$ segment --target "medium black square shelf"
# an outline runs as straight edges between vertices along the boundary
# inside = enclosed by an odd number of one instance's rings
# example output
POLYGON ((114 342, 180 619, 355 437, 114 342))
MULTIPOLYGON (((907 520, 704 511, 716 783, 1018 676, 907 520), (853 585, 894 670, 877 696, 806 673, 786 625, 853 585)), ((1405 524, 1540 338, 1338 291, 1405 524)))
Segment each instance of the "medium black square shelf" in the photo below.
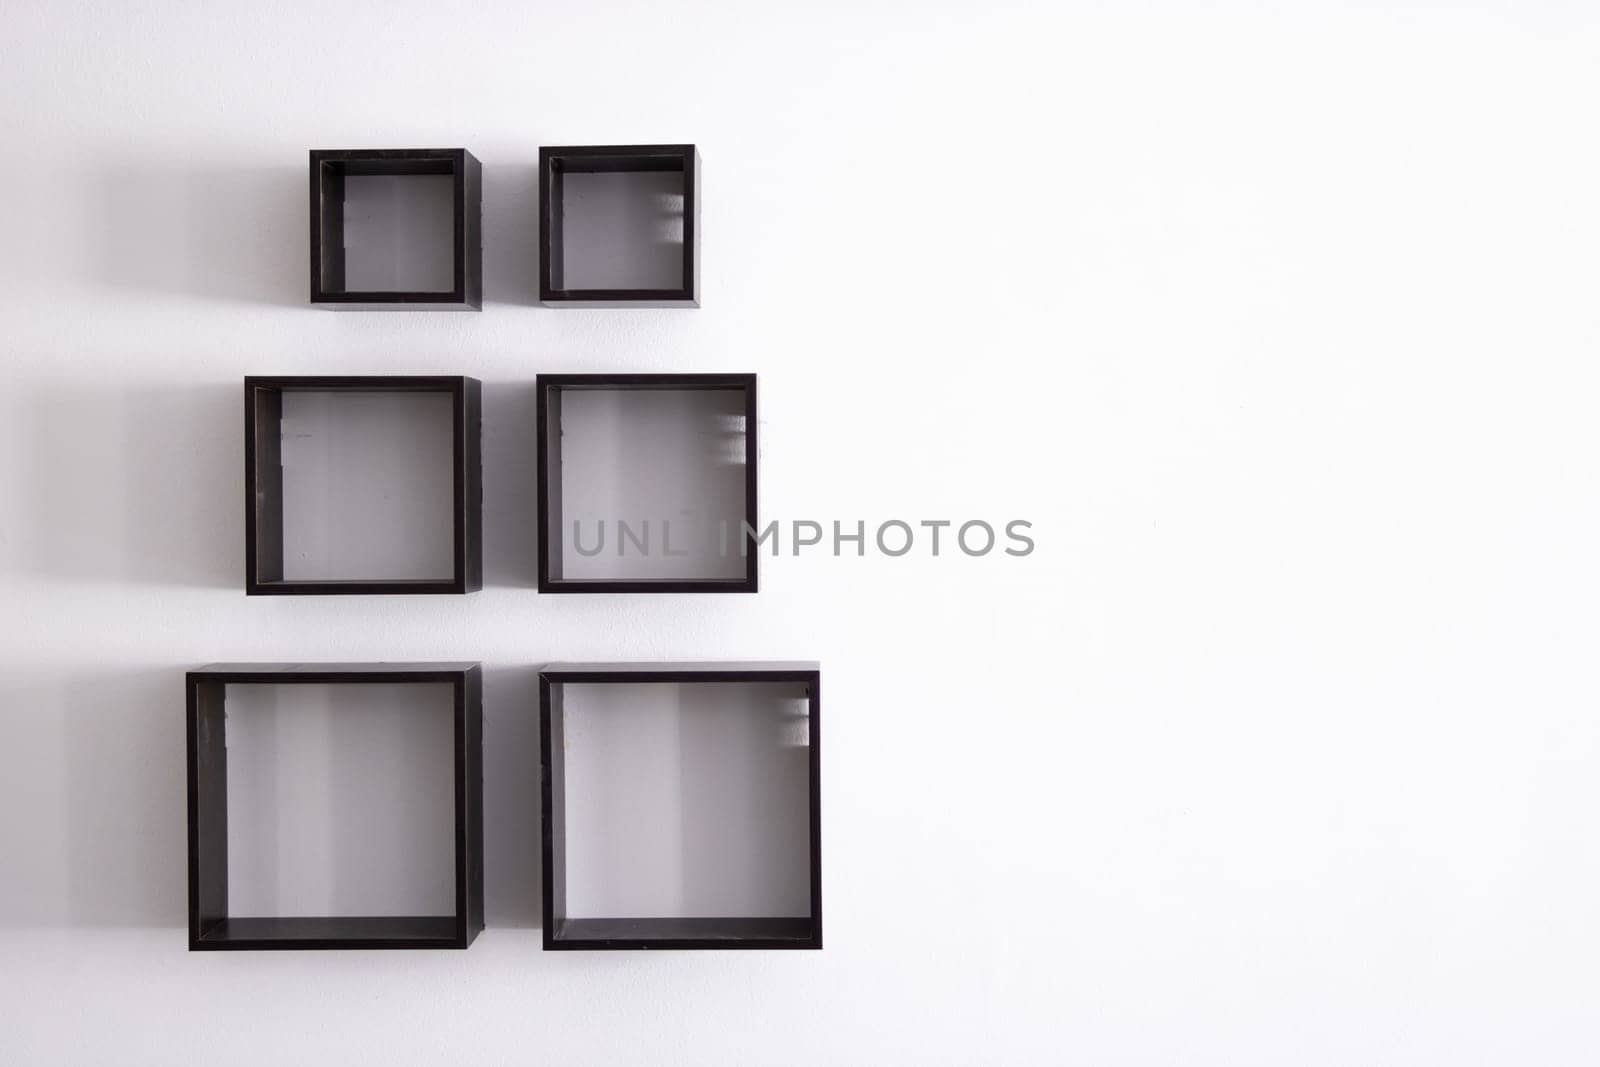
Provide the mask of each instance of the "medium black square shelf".
POLYGON ((468 377, 249 377, 245 378, 246 592, 251 595, 464 593, 481 588, 481 385, 468 377))
POLYGON ((213 664, 186 675, 189 941, 190 950, 467 948, 483 926, 481 669, 477 663, 213 664))
POLYGON ((310 300, 313 305, 334 310, 481 310, 482 298, 481 237, 481 164, 465 149, 419 149, 415 150, 314 150, 310 152, 310 300))
POLYGON ((815 663, 552 664, 540 672, 542 777, 543 941, 545 950, 707 948, 822 948, 820 810, 820 671, 815 663))
POLYGON ((537 376, 538 489, 540 542, 538 587, 541 592, 651 593, 756 592, 758 587, 756 375, 747 374, 578 374, 537 376))
POLYGON ((699 157, 695 145, 625 145, 540 148, 540 300, 550 307, 699 307, 699 157))

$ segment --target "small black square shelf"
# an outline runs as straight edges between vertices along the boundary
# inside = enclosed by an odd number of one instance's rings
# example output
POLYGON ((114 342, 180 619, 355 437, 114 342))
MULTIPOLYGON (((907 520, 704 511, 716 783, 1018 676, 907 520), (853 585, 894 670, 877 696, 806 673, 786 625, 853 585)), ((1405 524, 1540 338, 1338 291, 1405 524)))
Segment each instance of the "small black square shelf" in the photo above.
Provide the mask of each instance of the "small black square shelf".
POLYGON ((822 945, 820 809, 820 669, 813 663, 553 664, 540 671, 542 803, 543 947, 547 950, 610 949, 820 949, 822 945))
POLYGON ((481 229, 481 164, 466 149, 418 149, 414 150, 311 150, 310 155, 310 303, 331 310, 482 310, 481 229))
POLYGON ((398 663, 212 664, 186 675, 189 950, 467 948, 483 926, 481 669, 477 663, 398 663), (247 912, 260 910, 263 899, 288 895, 292 901, 347 901, 371 891, 403 905, 432 904, 433 914, 393 914, 395 906, 367 902, 365 908, 382 914, 235 914, 231 906, 247 912), (311 739, 318 751, 312 759, 284 758, 295 736, 311 739), (280 817, 291 806, 300 822, 280 817), (402 885, 409 875, 426 885, 402 885), (386 842, 398 855, 382 854, 386 842), (443 854, 453 836, 453 855, 443 854))
POLYGON ((757 474, 758 449, 756 376, 752 374, 566 374, 537 376, 538 491, 540 544, 538 586, 541 593, 644 593, 756 592, 758 587, 757 474))
POLYGON ((695 145, 551 146, 540 148, 540 300, 550 307, 699 307, 699 157, 695 145))
POLYGON ((246 590, 250 595, 464 593, 481 588, 481 385, 476 379, 450 376, 264 377, 245 378, 246 590))

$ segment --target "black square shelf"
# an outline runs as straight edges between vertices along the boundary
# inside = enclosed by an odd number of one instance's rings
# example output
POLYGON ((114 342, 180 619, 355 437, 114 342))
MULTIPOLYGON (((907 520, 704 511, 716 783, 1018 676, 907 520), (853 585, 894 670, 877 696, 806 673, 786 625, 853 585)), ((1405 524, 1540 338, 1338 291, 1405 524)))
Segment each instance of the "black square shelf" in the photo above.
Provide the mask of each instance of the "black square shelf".
POLYGON ((756 375, 747 374, 576 374, 537 376, 538 489, 540 542, 538 587, 541 592, 646 593, 756 592, 758 587, 756 375))
POLYGON ((540 148, 540 300, 550 307, 699 307, 699 157, 695 145, 627 145, 540 148))
POLYGON ((820 671, 814 663, 552 664, 540 672, 542 797, 543 947, 547 950, 610 949, 820 949, 822 945, 820 810, 820 671))
POLYGON ((418 149, 414 150, 314 150, 310 152, 310 303, 334 310, 480 310, 482 302, 481 231, 481 164, 465 149, 418 149))
POLYGON ((245 378, 246 590, 250 595, 464 593, 481 588, 481 384, 473 378, 441 376, 253 377, 245 378))
MULTIPOLYGON (((467 948, 483 926, 481 669, 477 663, 213 664, 186 674, 189 940, 190 950, 467 948), (369 883, 390 900, 437 902, 437 914, 233 914, 230 881, 235 904, 248 913, 282 890, 297 900, 351 899, 355 882, 369 883), (230 862, 245 868, 262 855, 270 869, 297 859, 310 873, 273 868, 260 878, 238 878, 230 862), (314 821, 313 832, 280 833, 280 810, 290 806, 314 821), (302 762, 278 756, 295 736, 314 740, 318 757, 302 762), (381 855, 380 843, 397 839, 398 857, 381 855), (420 783, 435 785, 431 797, 415 798, 420 783), (407 876, 426 877, 426 886, 402 885, 407 876), (442 854, 453 835, 453 857, 442 854), (230 805, 236 820, 230 839, 230 805)), ((369 911, 394 910, 369 903, 369 911)))

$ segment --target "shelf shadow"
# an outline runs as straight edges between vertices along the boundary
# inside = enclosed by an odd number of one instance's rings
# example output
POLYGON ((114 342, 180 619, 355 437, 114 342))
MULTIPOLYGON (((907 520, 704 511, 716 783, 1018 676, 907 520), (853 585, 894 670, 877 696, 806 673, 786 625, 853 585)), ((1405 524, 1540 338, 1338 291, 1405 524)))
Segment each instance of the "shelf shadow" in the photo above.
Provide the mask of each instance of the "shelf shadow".
POLYGON ((538 306, 539 289, 537 248, 539 227, 538 172, 537 161, 497 161, 485 164, 483 170, 482 240, 484 304, 538 306))
POLYGON ((538 717, 538 671, 532 668, 486 668, 484 674, 484 807, 485 927, 536 928, 541 926, 542 900, 540 763, 538 717))
POLYGON ((60 383, 43 386, 22 409, 32 448, 25 461, 26 505, 17 509, 31 571, 56 578, 216 588, 243 588, 242 431, 238 385, 208 384, 158 387, 60 383))
POLYGON ((227 168, 196 166, 185 160, 174 166, 159 166, 144 161, 105 163, 92 176, 96 225, 88 228, 93 243, 86 253, 99 280, 110 287, 220 300, 303 307, 309 302, 308 165, 302 155, 297 163, 227 168))
MULTIPOLYGON (((187 925, 187 851, 184 681, 188 663, 137 670, 89 673, 69 678, 45 674, 9 675, 0 686, 0 747, 29 756, 0 782, 0 833, 8 843, 9 875, 0 881, 0 928, 145 927, 181 929, 187 925)), ((485 903, 487 928, 539 928, 541 895, 537 671, 530 669, 494 669, 485 673, 484 788, 485 812, 485 903)))
POLYGON ((536 389, 531 383, 486 383, 483 392, 482 447, 483 477, 483 559, 485 585, 530 588, 537 586, 538 520, 534 466, 536 454, 536 389))
POLYGON ((8 675, 0 690, 0 747, 28 755, 8 771, 0 791, 0 833, 8 843, 8 874, 0 883, 0 924, 12 927, 185 927, 186 920, 185 752, 181 666, 130 671, 89 673, 71 678, 44 674, 8 675))

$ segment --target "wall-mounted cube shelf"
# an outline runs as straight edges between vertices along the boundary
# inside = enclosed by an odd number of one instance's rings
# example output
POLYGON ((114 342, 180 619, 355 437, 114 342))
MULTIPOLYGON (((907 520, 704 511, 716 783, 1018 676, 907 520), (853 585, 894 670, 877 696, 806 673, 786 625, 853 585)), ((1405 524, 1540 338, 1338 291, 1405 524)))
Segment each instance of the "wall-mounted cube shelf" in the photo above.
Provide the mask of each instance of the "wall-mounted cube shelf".
POLYGON ((413 948, 467 948, 483 926, 481 669, 476 663, 327 664, 216 664, 187 673, 188 890, 190 950, 413 948))
POLYGON ((366 377, 249 377, 245 378, 246 588, 248 594, 398 594, 463 593, 481 588, 481 383, 467 377, 366 377))
POLYGON ((465 149, 420 149, 416 150, 314 150, 310 152, 310 298, 312 305, 335 310, 480 310, 482 302, 481 233, 481 165, 465 149))
POLYGON ((755 374, 579 374, 537 376, 538 487, 540 544, 538 586, 540 592, 757 592, 757 411, 755 374))
POLYGON ((822 948, 820 812, 820 672, 815 664, 639 664, 551 664, 540 673, 542 763, 543 935, 545 949, 822 948))
POLYGON ((623 145, 540 148, 540 300, 550 307, 697 307, 699 302, 699 158, 695 145, 623 145))

